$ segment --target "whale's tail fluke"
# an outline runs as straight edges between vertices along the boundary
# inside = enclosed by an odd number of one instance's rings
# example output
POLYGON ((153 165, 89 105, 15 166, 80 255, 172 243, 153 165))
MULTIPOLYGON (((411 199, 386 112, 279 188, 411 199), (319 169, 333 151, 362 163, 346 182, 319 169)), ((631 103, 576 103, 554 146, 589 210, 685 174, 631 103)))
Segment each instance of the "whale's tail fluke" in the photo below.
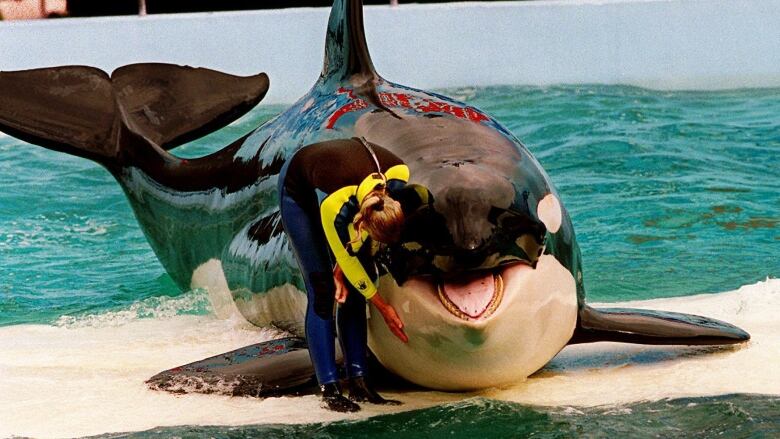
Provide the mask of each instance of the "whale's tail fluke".
POLYGON ((128 154, 128 149, 143 148, 141 156, 170 149, 219 129, 248 112, 265 96, 269 83, 267 75, 263 74, 247 77, 239 77, 211 70, 156 63, 130 65, 119 68, 110 76, 101 70, 83 66, 69 66, 0 73, 0 130, 26 141, 51 149, 94 160, 112 170, 137 154, 128 154))
POLYGON ((658 345, 720 345, 741 343, 750 339, 750 335, 742 329, 728 323, 713 319, 694 315, 662 311, 617 308, 597 309, 586 306, 579 313, 578 325, 569 344, 573 344, 606 341, 658 345))

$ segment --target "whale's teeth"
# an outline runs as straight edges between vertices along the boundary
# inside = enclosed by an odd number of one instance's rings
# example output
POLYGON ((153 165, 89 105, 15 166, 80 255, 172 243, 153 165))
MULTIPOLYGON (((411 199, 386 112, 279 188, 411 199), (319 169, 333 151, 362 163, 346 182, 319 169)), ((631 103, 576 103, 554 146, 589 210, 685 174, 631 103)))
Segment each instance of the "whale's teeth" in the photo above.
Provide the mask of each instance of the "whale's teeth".
POLYGON ((503 297, 504 290, 503 277, 499 274, 492 275, 494 285, 492 295, 486 306, 481 310, 472 311, 471 315, 460 308, 448 295, 444 284, 440 282, 437 286, 438 297, 443 306, 452 314, 461 319, 466 320, 474 320, 488 317, 494 313, 499 306, 503 297))

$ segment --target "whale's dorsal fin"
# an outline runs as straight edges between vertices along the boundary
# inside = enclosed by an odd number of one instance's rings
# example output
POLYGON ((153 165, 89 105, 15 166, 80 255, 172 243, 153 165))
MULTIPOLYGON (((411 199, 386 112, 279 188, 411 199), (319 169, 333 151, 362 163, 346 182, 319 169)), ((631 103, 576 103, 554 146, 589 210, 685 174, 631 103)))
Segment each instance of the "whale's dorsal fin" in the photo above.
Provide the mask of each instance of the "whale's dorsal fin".
POLYGON ((327 29, 325 52, 325 57, 322 75, 324 79, 334 79, 339 80, 346 79, 354 75, 372 76, 377 77, 368 49, 365 37, 363 21, 363 9, 362 0, 334 0, 327 29))
POLYGON ((70 66, 0 73, 0 130, 26 141, 51 149, 90 159, 106 165, 117 165, 125 148, 133 147, 138 142, 132 139, 140 136, 156 148, 169 149, 219 129, 246 113, 263 98, 268 89, 268 77, 264 74, 248 77, 239 77, 211 70, 164 64, 136 64, 119 68, 110 78, 103 70, 82 66, 70 66))
POLYGON ((573 344, 606 341, 658 345, 716 345, 742 343, 750 339, 750 335, 741 329, 728 323, 713 319, 694 315, 663 311, 617 308, 595 309, 585 305, 580 312, 577 326, 569 344, 573 344))

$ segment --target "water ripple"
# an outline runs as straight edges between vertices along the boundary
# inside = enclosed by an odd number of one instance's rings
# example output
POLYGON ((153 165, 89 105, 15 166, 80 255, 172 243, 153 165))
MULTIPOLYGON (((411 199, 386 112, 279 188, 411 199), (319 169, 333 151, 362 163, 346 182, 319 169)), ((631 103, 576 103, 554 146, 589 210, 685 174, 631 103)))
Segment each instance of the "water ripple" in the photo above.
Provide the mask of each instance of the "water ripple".
MULTIPOLYGON (((607 301, 681 295, 729 290, 771 276, 780 276, 780 177, 780 90, 747 90, 716 92, 665 92, 618 86, 583 85, 579 86, 462 88, 443 92, 459 97, 497 117, 527 144, 550 174, 572 216, 583 253, 586 286, 590 299, 607 301)), ((54 321, 60 316, 126 308, 149 297, 180 294, 161 268, 138 227, 119 187, 104 169, 90 162, 28 145, 10 137, 0 136, 0 269, 0 311, 0 325, 22 322, 54 321)), ((225 129, 176 150, 180 156, 200 157, 239 137, 284 107, 261 107, 225 129)))

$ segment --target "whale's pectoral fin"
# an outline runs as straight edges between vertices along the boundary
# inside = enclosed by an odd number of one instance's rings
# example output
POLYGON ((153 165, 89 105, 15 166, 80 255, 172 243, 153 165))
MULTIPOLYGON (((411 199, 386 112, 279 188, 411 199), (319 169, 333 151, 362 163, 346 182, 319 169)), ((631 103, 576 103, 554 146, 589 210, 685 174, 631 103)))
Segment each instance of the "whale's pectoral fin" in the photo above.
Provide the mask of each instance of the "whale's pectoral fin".
POLYGON ((299 338, 285 338, 252 345, 162 372, 149 379, 146 383, 151 389, 167 391, 173 393, 190 393, 225 394, 233 396, 250 396, 259 397, 298 393, 314 383, 314 370, 304 341, 299 338))
POLYGON ((268 90, 268 77, 263 73, 248 77, 240 77, 206 69, 163 64, 135 64, 118 68, 111 77, 101 70, 84 66, 69 66, 0 73, 0 130, 28 142, 109 165, 121 161, 124 149, 137 147, 169 149, 212 132, 237 119, 258 104, 268 90))
POLYGON ((157 63, 145 63, 124 66, 114 71, 111 77, 119 103, 126 112, 128 122, 133 130, 165 149, 169 149, 208 134, 232 122, 245 114, 259 103, 268 91, 269 85, 268 75, 261 73, 254 76, 240 77, 208 69, 157 63))
POLYGON ((597 309, 586 306, 579 313, 578 325, 569 344, 606 341, 658 345, 715 345, 740 343, 750 339, 750 335, 741 329, 728 323, 713 319, 694 315, 663 311, 617 308, 597 309))

